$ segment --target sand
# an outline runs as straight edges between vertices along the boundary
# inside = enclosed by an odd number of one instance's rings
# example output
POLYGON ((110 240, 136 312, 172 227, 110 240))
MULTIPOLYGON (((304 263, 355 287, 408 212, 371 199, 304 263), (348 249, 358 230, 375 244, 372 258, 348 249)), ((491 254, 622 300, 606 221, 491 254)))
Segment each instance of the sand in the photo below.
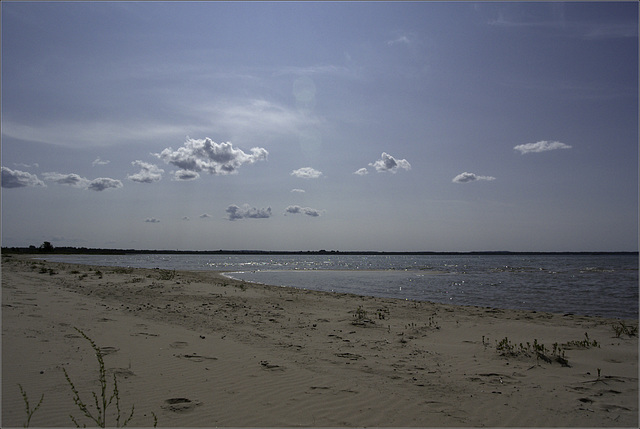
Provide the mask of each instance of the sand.
MULTIPOLYGON (((136 407, 129 426, 153 426, 155 413, 159 426, 330 427, 412 426, 431 427, 508 426, 638 427, 638 338, 622 334, 618 339, 612 327, 616 320, 581 316, 446 305, 257 285, 231 280, 215 272, 175 272, 157 269, 126 269, 45 262, 21 256, 2 256, 2 427, 21 427, 26 421, 25 405, 17 383, 22 385, 33 408, 44 393, 43 405, 32 415, 31 426, 74 426, 69 415, 90 426, 75 404, 64 374, 65 368, 84 401, 92 404, 91 391, 99 392, 97 359, 89 343, 73 327, 79 328, 103 349, 110 390, 112 373, 117 374, 121 413, 136 407), (535 342, 544 344, 551 362, 517 351, 535 342), (495 346, 506 337, 515 348, 516 355, 504 355, 495 346), (552 352, 554 342, 564 349, 567 366, 556 360, 552 352), (586 347, 576 344, 586 338, 599 344, 586 347)), ((109 409, 107 425, 115 425, 114 404, 109 409)))

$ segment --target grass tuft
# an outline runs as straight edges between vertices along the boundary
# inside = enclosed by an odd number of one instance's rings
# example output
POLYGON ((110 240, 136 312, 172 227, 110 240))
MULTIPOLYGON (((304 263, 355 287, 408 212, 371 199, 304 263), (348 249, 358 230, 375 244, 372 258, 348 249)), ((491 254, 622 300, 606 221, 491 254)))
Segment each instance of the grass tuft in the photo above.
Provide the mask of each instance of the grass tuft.
POLYGON ((158 279, 161 280, 171 280, 175 278, 176 276, 176 270, 159 270, 158 274, 158 279))

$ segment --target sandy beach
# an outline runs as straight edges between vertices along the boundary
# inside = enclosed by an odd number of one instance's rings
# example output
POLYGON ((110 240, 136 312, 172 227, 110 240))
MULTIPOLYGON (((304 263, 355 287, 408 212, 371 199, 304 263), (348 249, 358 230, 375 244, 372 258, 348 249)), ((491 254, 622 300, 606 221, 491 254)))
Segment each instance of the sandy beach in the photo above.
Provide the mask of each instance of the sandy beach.
MULTIPOLYGON (((44 400, 30 421, 30 426, 73 426, 70 413, 81 423, 91 424, 77 408, 62 369, 66 370, 84 401, 92 404, 91 391, 98 391, 98 364, 90 344, 73 327, 84 331, 102 349, 110 387, 113 372, 117 376, 121 411, 124 416, 135 404, 135 412, 129 426, 153 426, 155 413, 159 427, 256 427, 364 427, 379 426, 408 427, 530 426, 549 427, 638 427, 638 337, 615 332, 616 320, 580 316, 415 302, 257 285, 228 279, 216 272, 177 272, 159 269, 135 269, 52 263, 20 256, 2 255, 2 427, 22 427, 26 420, 25 405, 18 384, 23 387, 33 408, 44 393, 44 400), (537 354, 533 344, 544 344, 537 354)), ((115 425, 115 414, 109 413, 107 425, 115 425)), ((638 320, 624 322, 637 328, 638 320)))

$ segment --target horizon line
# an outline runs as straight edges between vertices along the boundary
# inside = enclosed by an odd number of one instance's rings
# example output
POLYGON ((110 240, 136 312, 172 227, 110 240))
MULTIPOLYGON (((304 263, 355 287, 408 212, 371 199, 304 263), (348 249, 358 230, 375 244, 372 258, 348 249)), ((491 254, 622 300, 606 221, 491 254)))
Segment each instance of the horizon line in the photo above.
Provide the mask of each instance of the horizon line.
POLYGON ((104 253, 109 254, 113 253, 126 254, 239 254, 349 254, 354 255, 358 254, 367 255, 383 254, 402 255, 478 255, 526 255, 545 254, 550 255, 555 254, 559 255, 580 254, 639 254, 639 250, 625 251, 621 250, 617 251, 577 251, 573 250, 555 251, 529 251, 495 250, 455 251, 396 251, 374 250, 267 250, 252 249, 234 250, 225 249, 209 250, 150 249, 94 248, 66 246, 54 247, 48 251, 34 246, 24 247, 15 247, 1 247, 1 253, 35 253, 96 254, 104 253))

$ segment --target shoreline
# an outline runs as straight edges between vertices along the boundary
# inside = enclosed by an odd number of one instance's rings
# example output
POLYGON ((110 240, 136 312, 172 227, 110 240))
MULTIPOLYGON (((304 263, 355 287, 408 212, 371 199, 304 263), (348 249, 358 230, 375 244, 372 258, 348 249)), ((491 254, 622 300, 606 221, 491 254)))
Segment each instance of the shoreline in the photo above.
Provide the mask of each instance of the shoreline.
MULTIPOLYGON (((136 412, 129 426, 152 426, 151 412, 157 414, 159 426, 349 426, 571 426, 632 427, 638 425, 638 337, 614 336, 615 319, 400 300, 248 283, 228 278, 217 272, 105 267, 52 262, 2 254, 3 375, 2 427, 21 427, 26 413, 17 382, 25 388, 33 407, 42 393, 46 394, 41 408, 34 415, 30 426, 70 426, 69 412, 78 416, 61 368, 67 368, 81 393, 92 389, 96 363, 90 347, 72 328, 78 326, 100 346, 114 351, 103 358, 108 371, 117 372, 123 410, 135 403, 136 412), (505 344, 544 343, 551 358, 552 343, 564 344, 568 368, 557 361, 545 362, 531 353, 501 353, 496 346, 506 338, 505 344), (600 346, 580 347, 586 334, 600 346)), ((626 324, 637 326, 637 320, 624 320, 626 324)))
MULTIPOLYGON (((400 265, 389 268, 360 268, 360 264, 367 261, 349 261, 346 269, 337 264, 332 268, 321 268, 312 263, 306 268, 307 261, 295 268, 280 269, 276 266, 264 270, 262 260, 259 267, 245 267, 245 262, 231 268, 234 263, 226 260, 207 263, 185 264, 185 261, 171 259, 172 254, 165 257, 148 259, 132 256, 132 260, 125 258, 111 259, 108 254, 96 260, 94 255, 80 255, 76 258, 51 254, 34 256, 38 259, 55 262, 110 266, 156 268, 165 264, 171 269, 190 271, 213 271, 221 273, 242 273, 237 276, 227 276, 237 280, 259 284, 348 293, 385 298, 396 298, 448 304, 518 310, 548 312, 556 314, 572 314, 608 318, 637 319, 637 258, 634 265, 615 266, 619 275, 625 275, 627 270, 635 270, 635 279, 623 278, 623 289, 619 289, 596 292, 594 280, 585 278, 583 283, 590 286, 582 293, 565 287, 559 296, 548 295, 544 287, 538 287, 526 293, 513 293, 514 288, 494 288, 495 296, 483 294, 480 288, 454 290, 451 296, 445 288, 449 286, 442 284, 442 278, 435 280, 436 285, 418 285, 415 293, 408 292, 409 288, 398 294, 393 293, 392 289, 360 287, 354 288, 348 286, 359 284, 360 279, 344 274, 377 272, 402 274, 413 273, 419 276, 455 274, 467 275, 463 268, 461 274, 458 268, 447 269, 426 265, 417 267, 400 265), (319 272, 345 276, 346 278, 320 281, 298 278, 297 282, 285 277, 268 279, 279 273, 295 274, 319 272), (266 272, 267 279, 256 277, 256 272, 266 272), (608 293, 616 294, 616 300, 608 301, 608 293), (632 298, 622 300, 620 290, 632 298), (433 293, 428 290, 432 286, 436 286, 433 293)), ((511 264, 528 263, 532 261, 501 261, 495 269, 490 268, 486 276, 496 271, 500 273, 503 264, 507 271, 511 270, 527 272, 532 267, 511 264)), ((540 268, 540 273, 564 272, 561 266, 555 266, 552 259, 545 259, 544 268, 540 268)), ((537 279, 529 279, 529 283, 516 279, 518 288, 525 288, 529 284, 537 285, 537 279)), ((584 265, 584 272, 581 265, 576 265, 573 269, 579 270, 580 275, 591 270, 591 265, 584 265)), ((600 279, 603 284, 615 285, 618 278, 600 279)), ((575 283, 569 278, 564 278, 568 285, 582 287, 580 283, 575 283)), ((386 279, 383 284, 394 285, 397 279, 386 279)), ((603 264, 607 261, 585 261, 584 264, 603 264)), ((477 286, 484 286, 481 281, 477 286)))

